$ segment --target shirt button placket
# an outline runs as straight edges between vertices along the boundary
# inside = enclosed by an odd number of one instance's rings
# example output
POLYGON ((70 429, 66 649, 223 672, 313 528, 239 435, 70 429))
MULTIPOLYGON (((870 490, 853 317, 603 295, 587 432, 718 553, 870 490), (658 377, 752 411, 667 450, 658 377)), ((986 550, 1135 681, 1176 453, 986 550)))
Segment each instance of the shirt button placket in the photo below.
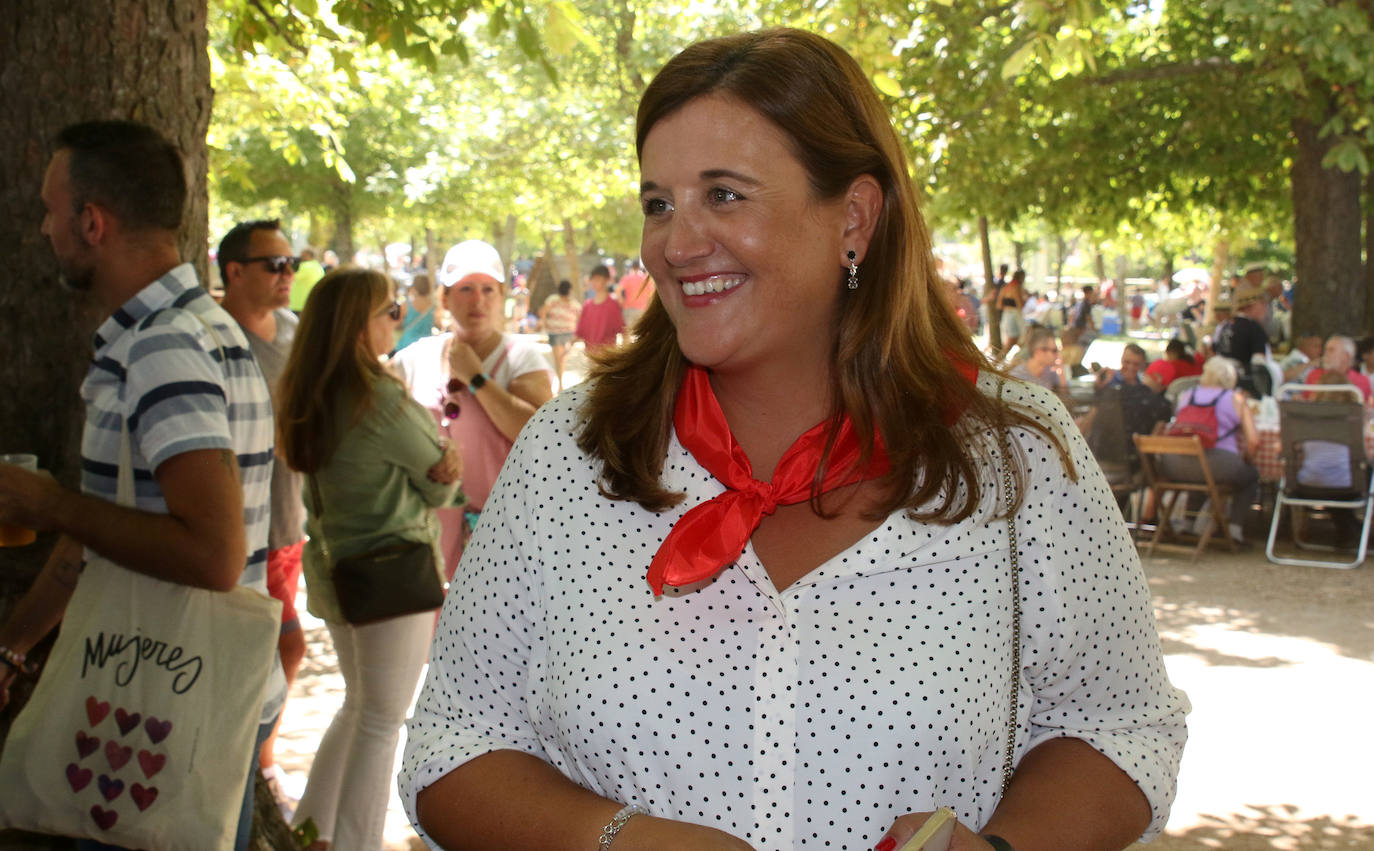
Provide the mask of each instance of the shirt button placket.
POLYGON ((760 629, 755 670, 754 754, 755 822, 753 841, 759 849, 791 849, 795 847, 794 820, 796 741, 796 692, 799 663, 799 648, 795 632, 795 598, 785 597, 770 607, 771 617, 760 629))

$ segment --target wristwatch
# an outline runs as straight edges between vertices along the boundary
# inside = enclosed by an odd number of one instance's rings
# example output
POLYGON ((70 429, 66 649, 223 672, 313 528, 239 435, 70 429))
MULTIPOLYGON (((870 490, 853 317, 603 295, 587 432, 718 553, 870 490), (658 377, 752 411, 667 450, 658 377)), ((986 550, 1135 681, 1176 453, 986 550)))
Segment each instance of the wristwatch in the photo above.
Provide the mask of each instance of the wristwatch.
POLYGON ((468 388, 474 393, 481 389, 490 379, 485 373, 479 372, 468 381, 468 388))

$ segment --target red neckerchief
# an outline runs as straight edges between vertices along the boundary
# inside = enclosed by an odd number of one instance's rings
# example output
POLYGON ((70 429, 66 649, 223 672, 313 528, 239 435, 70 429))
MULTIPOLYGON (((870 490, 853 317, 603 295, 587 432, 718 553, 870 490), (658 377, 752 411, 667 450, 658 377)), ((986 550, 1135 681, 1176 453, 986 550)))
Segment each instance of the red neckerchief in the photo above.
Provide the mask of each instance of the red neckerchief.
MULTIPOLYGON (((656 595, 661 595, 665 584, 680 587, 713 577, 738 558, 748 540, 764 516, 773 513, 777 506, 803 502, 810 498, 812 481, 824 450, 829 423, 821 422, 802 435, 781 457, 771 482, 755 480, 749 460, 734 438, 711 388, 707 369, 691 365, 676 398, 674 421, 677 437, 698 463, 728 488, 724 493, 689 510, 679 519, 660 546, 648 570, 648 580, 656 595)), ((822 492, 887 474, 888 460, 880 439, 876 440, 873 455, 866 468, 858 468, 860 446, 848 415, 843 418, 821 485, 822 492)))

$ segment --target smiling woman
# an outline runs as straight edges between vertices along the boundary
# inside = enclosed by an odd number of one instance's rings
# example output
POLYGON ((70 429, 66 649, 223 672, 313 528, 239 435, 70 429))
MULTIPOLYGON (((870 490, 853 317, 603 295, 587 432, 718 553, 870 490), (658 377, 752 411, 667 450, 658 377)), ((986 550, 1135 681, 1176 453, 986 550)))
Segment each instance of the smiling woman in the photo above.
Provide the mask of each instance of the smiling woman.
POLYGON ((646 90, 638 114, 644 262, 658 289, 630 344, 597 356, 589 381, 542 407, 514 444, 442 612, 427 681, 410 726, 400 791, 412 819, 433 843, 450 848, 580 848, 766 849, 895 847, 913 836, 930 812, 947 805, 959 816, 951 848, 1121 848, 1165 823, 1182 744, 1185 700, 1166 679, 1142 573, 1111 494, 1061 404, 1042 388, 1006 381, 983 360, 947 301, 898 138, 867 76, 841 48, 818 36, 784 28, 700 42, 673 58, 646 90))

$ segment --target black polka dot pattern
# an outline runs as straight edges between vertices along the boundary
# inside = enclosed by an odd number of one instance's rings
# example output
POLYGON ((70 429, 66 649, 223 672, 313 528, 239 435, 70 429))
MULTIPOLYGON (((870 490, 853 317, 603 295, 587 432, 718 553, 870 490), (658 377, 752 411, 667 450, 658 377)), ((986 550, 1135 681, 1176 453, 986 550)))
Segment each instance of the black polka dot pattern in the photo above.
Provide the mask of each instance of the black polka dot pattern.
MULTIPOLYGON (((972 828, 986 823, 997 803, 1009 713, 1011 614, 1006 523, 990 517, 1002 482, 994 435, 983 475, 986 512, 954 527, 915 522, 900 514, 779 594, 751 548, 709 585, 655 599, 644 577, 648 564, 675 519, 722 488, 675 440, 670 443, 664 481, 689 495, 684 504, 661 515, 598 495, 592 467, 572 440, 582 394, 575 388, 543 406, 518 439, 485 509, 439 623, 427 680, 409 728, 400 786, 413 822, 416 793, 465 761, 495 749, 517 749, 542 757, 582 786, 611 799, 643 805, 659 816, 712 825, 763 849, 871 848, 901 814, 949 805, 972 828)), ((1029 466, 1028 490, 1017 520, 1021 551, 1023 626, 1017 756, 1050 737, 1073 736, 1089 742, 1134 778, 1154 808, 1150 836, 1165 825, 1185 734, 1186 697, 1167 682, 1143 573, 1114 501, 1063 406, 1042 388, 1009 381, 1005 395, 1066 435, 1081 478, 1069 480, 1051 446, 1033 432, 1014 432, 1029 466)))

